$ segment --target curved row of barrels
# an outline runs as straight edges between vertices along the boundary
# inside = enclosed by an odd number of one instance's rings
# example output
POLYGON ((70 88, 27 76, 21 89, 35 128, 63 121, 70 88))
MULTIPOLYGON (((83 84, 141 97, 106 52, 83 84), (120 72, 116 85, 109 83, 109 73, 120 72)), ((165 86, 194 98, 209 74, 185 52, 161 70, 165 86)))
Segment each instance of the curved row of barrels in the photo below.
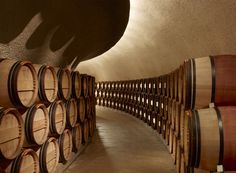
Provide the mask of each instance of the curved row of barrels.
POLYGON ((82 145, 88 143, 90 138, 93 136, 96 126, 96 113, 95 106, 96 102, 94 94, 95 88, 95 78, 84 74, 80 75, 78 71, 72 72, 67 69, 54 68, 47 65, 38 65, 25 61, 17 61, 6 59, 1 59, 0 64, 0 78, 3 79, 0 85, 1 90, 0 105, 0 172, 29 173, 35 173, 39 172, 48 173, 55 172, 59 163, 64 163, 71 159, 72 153, 78 152, 82 145))
POLYGON ((94 88, 95 78, 91 76, 85 74, 81 74, 77 71, 71 71, 66 68, 53 67, 48 65, 34 64, 28 61, 18 61, 10 59, 0 59, 0 77, 1 81, 0 86, 0 106, 8 108, 9 107, 15 107, 24 111, 31 106, 36 103, 43 103, 46 105, 48 105, 56 100, 67 100, 72 97, 77 98, 81 96, 85 97, 94 95, 94 88))
POLYGON ((97 83, 96 89, 97 104, 124 111, 133 115, 142 120, 155 129, 161 134, 173 157, 176 165, 176 172, 181 173, 204 172, 216 172, 218 167, 218 172, 228 172, 232 172, 236 171, 236 137, 234 130, 236 127, 236 85, 234 74, 236 74, 236 56, 232 55, 219 55, 185 60, 183 64, 177 69, 168 74, 157 77, 126 81, 107 81, 97 83))

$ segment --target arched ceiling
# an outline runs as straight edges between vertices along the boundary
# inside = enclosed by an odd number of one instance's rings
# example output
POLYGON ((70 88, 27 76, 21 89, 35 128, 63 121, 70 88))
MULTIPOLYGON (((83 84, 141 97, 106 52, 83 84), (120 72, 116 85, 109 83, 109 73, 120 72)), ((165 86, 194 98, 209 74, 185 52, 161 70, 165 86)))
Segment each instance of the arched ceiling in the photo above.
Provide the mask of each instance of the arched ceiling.
POLYGON ((29 60, 35 63, 46 63, 51 65, 64 67, 70 65, 73 61, 73 66, 75 66, 80 62, 92 58, 101 54, 108 50, 117 43, 123 34, 128 22, 130 5, 129 7, 129 0, 45 0, 36 1, 28 0, 2 0, 0 6, 0 56, 3 58, 9 58, 25 60, 29 60))
POLYGON ((175 69, 187 58, 199 57, 220 54, 236 54, 236 0, 147 0, 130 0, 130 17, 128 25, 123 37, 114 47, 100 56, 90 60, 79 63, 78 69, 83 73, 89 73, 95 75, 98 81, 105 80, 117 80, 141 78, 161 75, 175 69))

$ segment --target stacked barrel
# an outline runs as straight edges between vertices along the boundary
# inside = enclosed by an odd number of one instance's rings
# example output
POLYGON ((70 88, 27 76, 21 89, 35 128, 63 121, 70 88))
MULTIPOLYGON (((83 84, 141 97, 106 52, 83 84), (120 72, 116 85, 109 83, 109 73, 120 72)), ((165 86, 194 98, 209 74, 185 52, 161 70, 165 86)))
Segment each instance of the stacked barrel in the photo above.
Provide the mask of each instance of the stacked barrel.
POLYGON ((43 172, 54 172, 57 168, 58 163, 64 164, 71 159, 72 153, 77 153, 82 145, 88 143, 89 138, 93 136, 96 121, 95 106, 95 78, 91 76, 67 69, 60 68, 47 65, 33 64, 28 61, 18 61, 10 59, 0 59, 0 107, 0 172, 12 172, 16 173, 23 172, 31 173, 43 172))
POLYGON ((232 172, 236 171, 236 134, 233 129, 236 129, 236 81, 234 76, 236 73, 236 56, 232 55, 222 55, 218 56, 213 56, 191 59, 186 60, 179 68, 167 74, 157 77, 142 79, 122 81, 105 81, 97 83, 96 97, 98 105, 105 106, 124 111, 133 115, 150 125, 162 136, 170 152, 173 157, 177 173, 181 173, 232 172))

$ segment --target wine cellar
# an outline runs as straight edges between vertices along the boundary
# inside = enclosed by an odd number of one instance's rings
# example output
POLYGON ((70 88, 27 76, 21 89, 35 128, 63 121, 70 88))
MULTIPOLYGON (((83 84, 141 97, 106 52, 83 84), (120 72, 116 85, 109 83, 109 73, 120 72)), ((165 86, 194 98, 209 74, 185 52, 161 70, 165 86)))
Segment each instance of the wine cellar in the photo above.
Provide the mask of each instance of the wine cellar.
POLYGON ((0 173, 144 173, 236 173, 236 48, 236 0, 100 0, 96 1, 82 0, 50 0, 46 1, 12 0, 0 2, 0 169, 0 173))

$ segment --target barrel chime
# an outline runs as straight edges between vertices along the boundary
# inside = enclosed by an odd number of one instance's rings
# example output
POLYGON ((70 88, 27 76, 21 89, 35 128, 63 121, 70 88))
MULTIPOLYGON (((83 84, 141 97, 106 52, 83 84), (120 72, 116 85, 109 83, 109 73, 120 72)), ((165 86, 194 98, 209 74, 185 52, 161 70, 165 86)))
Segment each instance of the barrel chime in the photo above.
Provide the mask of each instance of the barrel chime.
POLYGON ((50 173, 56 170, 58 163, 65 163, 70 160, 73 152, 77 153, 82 145, 88 143, 89 139, 93 135, 96 124, 95 101, 95 78, 91 76, 67 69, 54 67, 47 65, 33 64, 28 61, 18 61, 10 59, 0 59, 0 113, 0 172, 11 173, 50 173))
POLYGON ((123 81, 105 81, 96 83, 96 90, 97 104, 124 111, 131 114, 145 122, 159 133, 163 138, 169 150, 173 157, 177 173, 189 173, 232 172, 236 171, 236 135, 235 131, 236 127, 236 82, 235 78, 236 70, 236 55, 221 55, 219 56, 212 56, 192 59, 188 59, 177 69, 168 74, 157 77, 142 79, 123 81))

